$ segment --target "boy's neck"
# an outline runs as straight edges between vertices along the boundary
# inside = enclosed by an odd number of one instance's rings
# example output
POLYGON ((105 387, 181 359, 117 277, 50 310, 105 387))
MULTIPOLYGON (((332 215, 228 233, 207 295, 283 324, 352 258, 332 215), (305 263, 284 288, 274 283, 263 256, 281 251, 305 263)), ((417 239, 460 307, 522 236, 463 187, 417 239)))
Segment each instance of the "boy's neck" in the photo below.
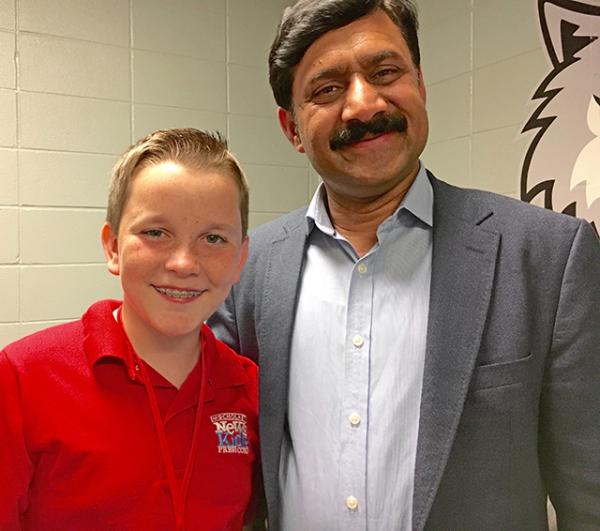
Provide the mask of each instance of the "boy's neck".
POLYGON ((200 332, 179 337, 166 337, 148 330, 142 323, 136 323, 128 318, 127 312, 123 308, 122 319, 125 332, 137 355, 173 385, 179 389, 195 366, 201 354, 200 332))
POLYGON ((154 348, 150 349, 141 349, 132 342, 138 356, 174 386, 179 389, 195 366, 200 356, 200 347, 199 342, 196 342, 193 348, 184 353, 179 349, 167 350, 154 348))

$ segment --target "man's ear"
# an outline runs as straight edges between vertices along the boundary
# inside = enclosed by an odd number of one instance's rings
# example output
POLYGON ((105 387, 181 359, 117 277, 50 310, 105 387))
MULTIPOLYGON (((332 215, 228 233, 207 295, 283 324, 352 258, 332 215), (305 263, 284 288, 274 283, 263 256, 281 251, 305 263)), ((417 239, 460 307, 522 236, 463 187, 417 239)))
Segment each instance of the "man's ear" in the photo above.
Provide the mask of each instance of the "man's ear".
POLYGON ((423 77, 421 66, 419 66, 417 70, 417 79, 419 86, 419 91, 424 102, 426 102, 426 90, 425 83, 423 77))
POLYGON ((120 273, 119 253, 118 244, 118 239, 117 234, 114 233, 111 227, 108 223, 105 222, 101 230, 101 240, 109 272, 118 276, 120 273))
POLYGON ((281 128, 283 132, 290 142, 298 152, 303 153, 305 152, 302 142, 298 133, 295 121, 292 112, 279 107, 278 108, 278 117, 281 128))

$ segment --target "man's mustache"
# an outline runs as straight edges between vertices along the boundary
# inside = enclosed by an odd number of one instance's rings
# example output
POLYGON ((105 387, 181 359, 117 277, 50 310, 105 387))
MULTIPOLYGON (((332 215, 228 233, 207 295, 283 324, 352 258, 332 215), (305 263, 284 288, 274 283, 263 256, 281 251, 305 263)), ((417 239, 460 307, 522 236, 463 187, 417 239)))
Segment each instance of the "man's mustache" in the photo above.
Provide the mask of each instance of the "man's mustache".
POLYGON ((377 114, 369 122, 353 121, 349 122, 345 127, 335 132, 330 139, 330 148, 334 151, 359 141, 369 134, 377 135, 392 132, 396 132, 403 133, 407 128, 407 121, 405 116, 401 114, 388 115, 384 114, 377 114))

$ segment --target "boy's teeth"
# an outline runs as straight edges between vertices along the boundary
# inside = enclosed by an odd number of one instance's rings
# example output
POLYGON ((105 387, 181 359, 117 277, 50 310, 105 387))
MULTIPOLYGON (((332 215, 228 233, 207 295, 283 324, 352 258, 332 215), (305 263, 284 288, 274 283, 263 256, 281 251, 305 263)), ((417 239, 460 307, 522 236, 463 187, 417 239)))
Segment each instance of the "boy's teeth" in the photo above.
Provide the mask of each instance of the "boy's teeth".
POLYGON ((200 295, 200 292, 195 290, 180 290, 165 288, 156 287, 157 291, 170 297, 181 298, 190 298, 195 297, 200 295))

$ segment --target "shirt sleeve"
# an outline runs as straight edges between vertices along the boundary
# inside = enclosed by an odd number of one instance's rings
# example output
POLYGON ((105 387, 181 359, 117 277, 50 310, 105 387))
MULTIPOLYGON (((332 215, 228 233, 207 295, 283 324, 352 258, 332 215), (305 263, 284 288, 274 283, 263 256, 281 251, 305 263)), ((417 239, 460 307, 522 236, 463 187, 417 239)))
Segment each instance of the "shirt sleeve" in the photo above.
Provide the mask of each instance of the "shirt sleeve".
POLYGON ((0 528, 4 531, 17 531, 22 529, 22 517, 28 505, 28 492, 33 470, 33 466, 29 457, 25 442, 21 391, 16 371, 4 350, 0 354, 0 469, 2 473, 2 479, 0 483, 0 528))

